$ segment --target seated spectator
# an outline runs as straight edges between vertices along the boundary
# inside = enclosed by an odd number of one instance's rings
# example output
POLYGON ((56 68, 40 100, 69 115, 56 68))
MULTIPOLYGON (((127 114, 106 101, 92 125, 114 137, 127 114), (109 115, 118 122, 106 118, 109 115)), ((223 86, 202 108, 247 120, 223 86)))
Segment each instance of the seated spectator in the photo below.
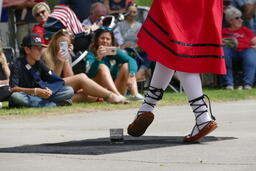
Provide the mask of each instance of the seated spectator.
POLYGON ((45 38, 50 40, 52 35, 59 30, 64 29, 71 33, 76 34, 84 33, 85 31, 81 23, 78 19, 76 15, 72 9, 65 5, 56 5, 53 10, 51 14, 49 16, 45 24, 44 23, 45 33, 45 38))
POLYGON ((139 81, 144 81, 144 80, 149 78, 150 76, 150 69, 152 62, 147 58, 147 54, 138 48, 137 41, 137 35, 142 25, 142 24, 136 21, 138 13, 138 9, 136 4, 129 4, 127 8, 127 10, 130 14, 124 18, 126 19, 118 24, 121 33, 124 40, 124 44, 121 47, 127 50, 127 52, 131 55, 129 56, 134 56, 136 60, 139 67, 139 69, 136 75, 136 79, 139 81), (133 55, 130 54, 135 54, 133 55))
POLYGON ((224 85, 226 89, 230 90, 234 89, 233 66, 234 62, 242 65, 243 72, 243 76, 242 81, 243 81, 244 89, 249 90, 251 89, 253 84, 256 71, 256 49, 255 51, 256 45, 256 37, 250 29, 242 25, 243 21, 241 17, 242 16, 241 11, 233 7, 234 8, 229 8, 225 10, 225 18, 230 27, 224 28, 222 32, 224 40, 224 44, 226 41, 226 45, 224 48, 225 58, 227 70, 227 74, 222 76, 221 75, 222 80, 222 84, 224 85))
MULTIPOLYGON (((11 94, 9 86, 9 84, 10 70, 4 53, 2 47, 0 47, 0 104, 3 101, 9 100, 8 99, 11 94)), ((2 106, 1 104, 0 106, 2 106)))
POLYGON ((33 6, 40 2, 46 1, 44 0, 10 0, 8 1, 4 1, 3 3, 3 7, 10 7, 15 8, 15 18, 17 30, 16 33, 18 44, 20 46, 22 42, 22 39, 29 33, 30 33, 36 22, 32 15, 32 10, 33 6))
POLYGON ((43 44, 47 45, 49 41, 49 40, 44 39, 44 29, 43 24, 45 24, 47 20, 49 15, 50 15, 50 9, 48 5, 46 3, 42 2, 37 4, 33 7, 32 12, 32 13, 38 23, 38 24, 33 27, 32 32, 36 34, 40 35, 42 41, 42 45, 43 44))
POLYGON ((255 12, 254 6, 253 5, 253 1, 255 0, 231 0, 231 5, 236 8, 240 10, 241 12, 242 10, 242 19, 244 20, 243 25, 248 27, 253 30, 253 25, 254 19, 253 21, 253 16, 255 12))
POLYGON ((124 40, 124 44, 122 46, 123 48, 130 47, 137 47, 137 35, 142 25, 142 24, 136 21, 137 15, 138 17, 138 12, 137 5, 135 4, 130 4, 127 9, 127 12, 129 12, 129 15, 125 17, 125 20, 121 22, 118 23, 118 26, 120 29, 121 34, 124 40))
POLYGON ((127 4, 131 1, 125 0, 103 0, 105 6, 107 7, 108 11, 109 14, 120 13, 124 12, 126 11, 126 7, 129 5, 127 4))
MULTIPOLYGON (((108 15, 108 12, 106 8, 103 3, 97 2, 92 5, 90 9, 90 15, 87 19, 82 22, 82 25, 86 28, 84 29, 91 30, 95 30, 102 26, 102 23, 98 22, 101 17, 104 16, 108 15)), ((118 45, 122 45, 123 44, 123 40, 122 36, 118 27, 114 27, 116 28, 113 30, 116 42, 118 45)))
POLYGON ((110 91, 102 87, 95 82, 89 78, 83 73, 74 75, 71 65, 71 57, 70 53, 72 52, 73 48, 72 41, 72 37, 66 30, 62 29, 55 33, 52 38, 47 49, 46 50, 43 55, 43 59, 48 67, 64 79, 66 85, 70 86, 75 90, 75 94, 72 98, 72 102, 87 102, 92 101, 96 102, 97 98, 102 98, 111 103, 125 103, 124 97, 123 97, 118 93, 110 91), (93 96, 94 98, 90 97, 93 96))
POLYGON ((45 39, 50 40, 53 34, 62 29, 66 29, 69 32, 75 35, 74 45, 75 49, 73 50, 77 53, 81 53, 78 51, 83 51, 87 50, 89 45, 90 45, 91 36, 88 31, 84 29, 81 23, 78 19, 76 15, 73 10, 68 7, 70 6, 62 5, 56 5, 48 18, 46 22, 43 26, 45 30, 44 31, 44 35, 45 39))
POLYGON ((89 77, 94 79, 97 82, 103 86, 109 89, 114 89, 116 85, 116 89, 123 95, 125 94, 128 86, 132 96, 131 100, 143 100, 144 98, 138 91, 136 79, 135 75, 137 71, 137 65, 135 60, 120 49, 115 46, 115 41, 114 36, 112 31, 107 28, 99 28, 95 33, 94 38, 91 45, 89 49, 90 51, 86 57, 86 70, 89 77), (110 72, 112 77, 109 78, 110 72), (114 84, 112 83, 114 79, 114 84))
POLYGON ((11 92, 13 92, 9 99, 9 107, 53 107, 59 105, 71 105, 72 103, 70 99, 74 94, 73 88, 64 85, 64 81, 56 74, 47 68, 44 63, 40 60, 41 58, 42 43, 41 42, 40 36, 32 33, 24 37, 22 42, 22 46, 24 51, 25 56, 16 60, 12 66, 10 81, 11 92))

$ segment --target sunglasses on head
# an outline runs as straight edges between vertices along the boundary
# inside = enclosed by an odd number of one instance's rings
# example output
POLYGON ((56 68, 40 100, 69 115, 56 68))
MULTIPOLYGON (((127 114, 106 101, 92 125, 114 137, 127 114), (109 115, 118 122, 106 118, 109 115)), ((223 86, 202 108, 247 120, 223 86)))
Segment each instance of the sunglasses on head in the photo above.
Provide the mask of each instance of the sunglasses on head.
POLYGON ((35 16, 37 17, 41 15, 41 14, 45 14, 46 10, 43 10, 37 13, 36 14, 35 16))
POLYGON ((108 31, 112 32, 114 30, 112 28, 106 27, 100 27, 99 29, 108 31))

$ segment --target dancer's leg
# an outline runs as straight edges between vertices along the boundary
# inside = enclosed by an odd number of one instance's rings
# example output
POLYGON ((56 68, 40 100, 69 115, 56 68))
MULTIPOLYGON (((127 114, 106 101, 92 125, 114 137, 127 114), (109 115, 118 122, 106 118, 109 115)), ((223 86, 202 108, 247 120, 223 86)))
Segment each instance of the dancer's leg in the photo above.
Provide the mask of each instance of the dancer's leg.
MULTIPOLYGON (((178 77, 180 80, 183 88, 187 96, 194 113, 196 120, 196 125, 193 129, 190 135, 190 137, 192 137, 196 135, 208 125, 209 127, 209 123, 215 118, 213 116, 208 114, 208 108, 204 100, 203 101, 204 98, 200 76, 199 74, 181 72, 177 72, 178 77)), ((197 137, 200 138, 202 137, 197 137)))
POLYGON ((128 63, 124 63, 126 64, 122 64, 121 66, 118 74, 117 77, 114 82, 116 87, 120 93, 121 95, 125 95, 127 91, 127 86, 128 74, 129 76, 128 71, 128 63))
POLYGON ((93 79, 93 80, 105 88, 111 91, 116 94, 121 96, 121 95, 116 86, 113 80, 109 69, 106 65, 102 64, 99 67, 99 69, 96 75, 93 79))
POLYGON ((162 98, 163 92, 167 87, 174 74, 175 71, 168 68, 164 66, 159 63, 156 63, 155 69, 153 74, 151 82, 146 96, 144 102, 140 108, 138 113, 142 113, 139 111, 148 111, 152 112, 157 102, 162 98))
POLYGON ((164 90, 166 89, 174 73, 174 71, 158 63, 157 62, 154 72, 148 91, 143 104, 140 108, 138 112, 134 121, 129 125, 127 130, 129 135, 137 137, 143 135, 147 128, 152 122, 154 118, 154 114, 152 112, 157 102, 162 98, 164 90))

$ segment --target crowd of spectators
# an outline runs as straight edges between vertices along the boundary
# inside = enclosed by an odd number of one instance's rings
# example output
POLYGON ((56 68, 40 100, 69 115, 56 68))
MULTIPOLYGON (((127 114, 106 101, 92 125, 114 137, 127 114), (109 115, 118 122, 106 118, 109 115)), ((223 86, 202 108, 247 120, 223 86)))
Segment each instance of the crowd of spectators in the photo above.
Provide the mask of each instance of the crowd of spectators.
POLYGON ((43 61, 45 62, 46 66, 56 73, 58 75, 63 78, 65 84, 70 86, 75 90, 75 94, 72 98, 72 102, 88 102, 100 100, 97 98, 102 98, 109 102, 114 103, 120 103, 124 102, 124 97, 117 92, 113 92, 100 86, 100 85, 94 82, 93 80, 89 79, 85 73, 75 74, 73 72, 71 64, 71 60, 72 56, 70 54, 73 50, 72 38, 70 34, 66 30, 62 29, 55 33, 50 42, 45 52, 42 56, 43 61), (63 49, 59 46, 61 43, 64 44, 66 43, 67 50, 63 49))
MULTIPOLYGON (((137 100, 141 101, 145 98, 139 93, 136 79, 137 65, 136 61, 121 48, 123 44, 123 38, 116 23, 117 17, 113 18, 115 23, 112 28, 103 27, 102 17, 111 15, 111 10, 119 13, 127 11, 128 1, 119 0, 101 1, 76 1, 62 0, 51 9, 46 1, 19 1, 20 4, 3 4, 7 7, 15 7, 18 11, 22 11, 21 19, 30 16, 30 20, 26 23, 26 29, 21 31, 22 35, 17 34, 17 38, 20 49, 20 56, 15 59, 12 63, 8 65, 2 49, 0 58, 1 68, 1 101, 5 100, 9 100, 9 107, 49 107, 67 105, 74 103, 89 102, 101 102, 103 101, 116 104, 121 103, 125 104, 132 100, 137 100), (72 63, 77 56, 74 51, 76 43, 76 36, 80 34, 84 36, 90 45, 83 48, 89 52, 84 56, 85 70, 81 73, 74 73, 72 63), (114 50, 114 53, 110 51, 106 52, 108 48, 114 50), (97 36, 97 32, 104 33, 97 36), (116 37, 111 36, 115 34, 116 37)), ((20 22, 16 22, 18 28, 20 22)))
MULTIPOLYGON (((61 0, 53 7, 45 0, 19 0, 11 3, 5 3, 3 7, 10 7, 15 8, 16 25, 17 29, 16 37, 21 53, 13 63, 10 71, 2 50, 0 61, 0 80, 1 101, 9 100, 9 107, 41 107, 48 106, 69 105, 73 103, 90 102, 129 103, 129 100, 143 101, 144 97, 139 92, 137 82, 149 80, 153 62, 147 59, 147 55, 137 44, 137 35, 142 25, 138 20, 138 7, 130 0, 61 0), (84 65, 81 73, 75 73, 72 62, 86 52, 81 61, 84 65), (110 19, 107 26, 103 19, 110 19), (86 42, 77 41, 82 39, 86 42)), ((224 0, 223 40, 227 74, 220 76, 219 85, 228 90, 233 90, 234 88, 250 90, 255 85, 256 77, 256 0, 224 0), (242 71, 242 75, 236 78, 237 70, 242 71), (243 80, 238 83, 237 78, 243 80)))
POLYGON ((64 80, 55 73, 48 69, 44 63, 39 59, 41 59, 43 46, 41 41, 40 36, 32 33, 24 37, 21 45, 22 45, 24 52, 24 57, 16 59, 11 68, 10 85, 12 93, 9 99, 9 107, 52 107, 60 105, 67 105, 71 104, 71 99, 74 94, 73 88, 64 85, 64 80))

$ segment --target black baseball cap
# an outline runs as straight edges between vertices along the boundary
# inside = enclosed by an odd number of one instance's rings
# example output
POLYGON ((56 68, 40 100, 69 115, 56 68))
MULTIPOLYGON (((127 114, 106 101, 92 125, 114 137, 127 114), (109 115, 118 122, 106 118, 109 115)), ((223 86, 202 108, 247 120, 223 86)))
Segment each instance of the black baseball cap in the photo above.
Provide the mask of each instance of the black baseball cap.
POLYGON ((46 47, 46 45, 42 44, 42 41, 40 35, 34 33, 30 33, 23 38, 21 46, 24 47, 38 46, 42 47, 46 47))

